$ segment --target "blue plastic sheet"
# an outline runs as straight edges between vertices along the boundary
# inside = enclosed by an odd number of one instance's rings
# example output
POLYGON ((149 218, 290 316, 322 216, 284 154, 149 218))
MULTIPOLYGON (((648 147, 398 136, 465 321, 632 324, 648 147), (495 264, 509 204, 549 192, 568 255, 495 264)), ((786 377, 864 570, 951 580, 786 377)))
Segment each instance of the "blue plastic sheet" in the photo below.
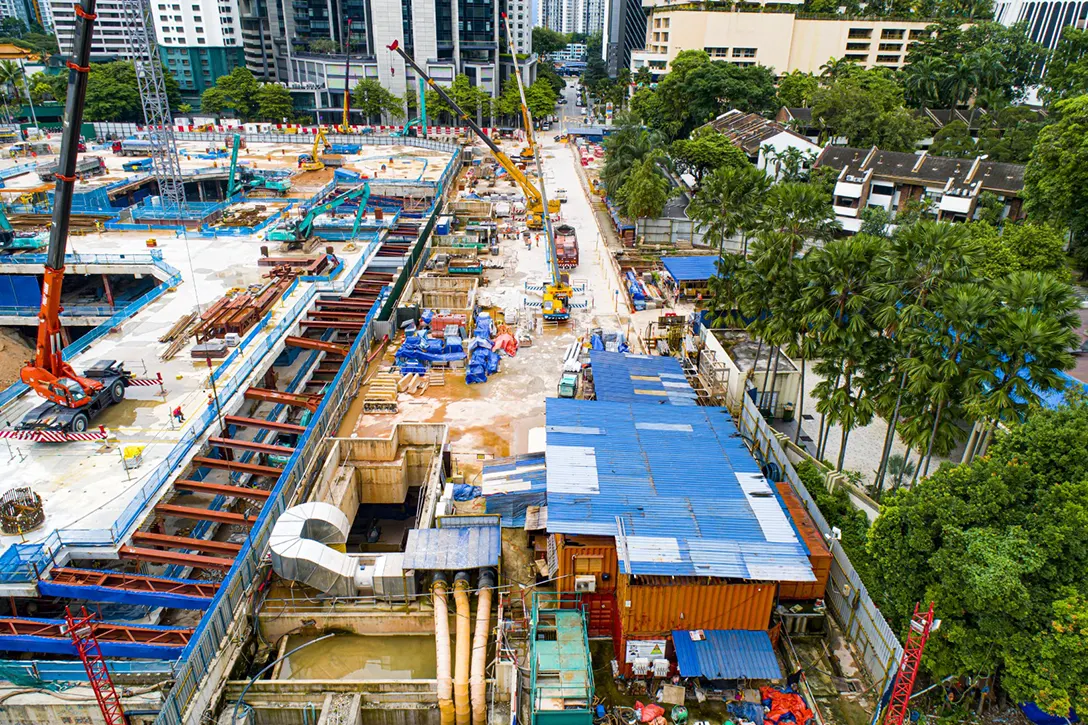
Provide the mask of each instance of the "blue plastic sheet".
POLYGON ((762 723, 764 715, 762 704, 747 702, 729 702, 727 706, 728 711, 741 719, 747 720, 756 723, 762 723))
POLYGON ((454 484, 453 497, 457 501, 468 501, 482 496, 482 488, 469 484, 454 484))

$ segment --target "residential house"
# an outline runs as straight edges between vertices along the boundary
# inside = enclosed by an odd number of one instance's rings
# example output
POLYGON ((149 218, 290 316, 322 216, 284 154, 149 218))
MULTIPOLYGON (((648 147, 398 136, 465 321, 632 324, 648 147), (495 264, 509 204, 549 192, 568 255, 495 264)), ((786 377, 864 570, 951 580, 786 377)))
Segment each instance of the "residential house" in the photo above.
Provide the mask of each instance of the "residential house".
POLYGON ((861 225, 860 211, 867 207, 880 207, 894 214, 910 201, 921 200, 928 202, 928 212, 940 221, 959 222, 976 218, 979 198, 985 192, 993 192, 1004 205, 1003 216, 1014 221, 1023 217, 1024 166, 981 159, 957 159, 902 152, 883 151, 875 147, 868 149, 827 146, 816 160, 815 167, 831 167, 839 172, 834 191, 833 206, 845 232, 857 232, 861 225))
POLYGON ((734 108, 705 125, 728 137, 734 144, 744 152, 752 163, 777 179, 783 172, 788 154, 799 155, 801 162, 799 169, 808 169, 822 148, 811 140, 779 123, 753 113, 745 113, 734 108))

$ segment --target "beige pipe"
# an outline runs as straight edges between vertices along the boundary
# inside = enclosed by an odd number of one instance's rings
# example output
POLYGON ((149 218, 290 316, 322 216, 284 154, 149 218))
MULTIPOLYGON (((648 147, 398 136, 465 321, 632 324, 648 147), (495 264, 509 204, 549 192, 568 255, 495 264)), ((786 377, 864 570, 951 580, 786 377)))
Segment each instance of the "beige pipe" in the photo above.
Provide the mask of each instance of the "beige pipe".
POLYGON ((466 578, 456 578, 454 584, 454 596, 456 607, 456 656, 454 678, 454 701, 456 725, 470 725, 469 672, 470 667, 471 617, 469 596, 467 591, 469 584, 466 578))
POLYGON ((481 588, 477 597, 477 611, 472 654, 470 685, 471 693, 472 717, 473 725, 486 725, 487 719, 486 696, 486 681, 485 677, 487 648, 490 631, 491 589, 484 586, 481 580, 481 588))
POLYGON ((452 725, 454 721, 453 688, 451 674, 451 657, 449 623, 448 619, 447 584, 441 580, 435 582, 432 587, 432 594, 434 610, 436 647, 438 700, 441 725, 452 725))

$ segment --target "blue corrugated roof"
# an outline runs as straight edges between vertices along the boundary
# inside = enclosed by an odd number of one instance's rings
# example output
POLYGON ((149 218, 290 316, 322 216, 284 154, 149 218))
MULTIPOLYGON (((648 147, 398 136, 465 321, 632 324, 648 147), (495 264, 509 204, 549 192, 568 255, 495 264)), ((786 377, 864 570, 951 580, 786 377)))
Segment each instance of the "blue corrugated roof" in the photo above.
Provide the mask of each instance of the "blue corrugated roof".
POLYGON ((661 260, 666 270, 676 282, 693 281, 705 281, 717 275, 717 264, 718 257, 713 255, 700 255, 698 256, 663 256, 661 260))
POLYGON ((501 541, 499 526, 467 526, 463 527, 428 529, 410 529, 403 561, 403 568, 429 571, 467 569, 498 566, 501 541))
POLYGON ((636 404, 550 398, 546 406, 548 532, 616 537, 622 572, 634 574, 707 576, 768 581, 815 581, 806 551, 782 504, 737 432, 728 410, 722 408, 636 404))
POLYGON ((684 677, 703 677, 714 680, 751 679, 776 680, 782 679, 782 673, 777 661, 769 635, 764 631, 722 630, 702 630, 705 639, 698 641, 692 639, 690 631, 674 630, 672 636, 680 674, 684 677))
POLYGON ((513 457, 496 459, 484 465, 481 480, 481 489, 486 502, 486 513, 501 515, 501 527, 524 528, 526 520, 526 509, 530 506, 544 506, 546 502, 546 477, 545 454, 541 452, 513 457))
POLYGON ((592 350, 590 356, 593 379, 597 400, 613 402, 641 402, 654 404, 695 405, 697 395, 688 382, 679 361, 672 357, 640 355, 592 350))

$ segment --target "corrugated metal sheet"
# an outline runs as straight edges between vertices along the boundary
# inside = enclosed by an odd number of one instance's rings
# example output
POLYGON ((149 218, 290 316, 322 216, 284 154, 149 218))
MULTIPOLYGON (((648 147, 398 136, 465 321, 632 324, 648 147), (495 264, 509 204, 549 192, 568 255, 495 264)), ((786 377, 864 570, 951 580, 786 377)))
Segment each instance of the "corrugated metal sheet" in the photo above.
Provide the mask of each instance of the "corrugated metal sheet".
POLYGON ((684 677, 704 677, 710 679, 746 679, 779 680, 782 676, 769 635, 765 632, 729 630, 701 630, 702 640, 692 639, 693 632, 688 630, 676 630, 671 634, 680 674, 684 677))
POLYGON ((823 597, 831 570, 832 555, 823 537, 812 518, 795 492, 789 481, 776 484, 776 488, 784 503, 796 528, 809 551, 809 560, 816 578, 815 582, 802 583, 794 582, 785 582, 780 586, 779 597, 783 600, 809 600, 823 597))
POLYGON ((481 478, 481 488, 486 504, 487 513, 501 515, 501 527, 525 528, 527 510, 531 507, 543 507, 546 503, 546 474, 545 453, 537 453, 493 460, 484 465, 481 478))
POLYGON ((413 529, 409 531, 403 563, 405 569, 432 571, 443 571, 498 566, 501 542, 499 526, 473 526, 435 529, 413 529))
POLYGON ((546 412, 548 461, 547 482, 549 532, 617 537, 622 572, 643 575, 703 576, 736 579, 808 582, 815 580, 803 543, 790 524, 779 499, 761 477, 759 466, 747 449, 726 408, 692 407, 548 399, 546 412), (586 462, 585 449, 594 451, 595 481, 573 481, 569 465, 563 466, 559 480, 553 478, 553 449, 559 451, 565 463, 572 447, 581 450, 580 461, 586 462), (565 431, 590 427, 601 432, 588 437, 565 431), (648 553, 657 543, 657 556, 648 553))
POLYGON ((697 395, 688 382, 679 361, 672 357, 640 355, 593 350, 590 357, 595 392, 598 401, 661 404, 695 406, 697 395))
POLYGON ((648 638, 652 635, 662 635, 680 627, 696 629, 731 629, 761 631, 768 628, 775 598, 776 587, 772 584, 746 583, 709 583, 705 581, 690 580, 680 583, 661 577, 638 577, 633 583, 628 576, 620 575, 617 589, 621 626, 625 636, 633 638, 648 638))
POLYGON ((660 259, 666 270, 673 279, 679 282, 696 281, 705 281, 717 275, 717 255, 700 255, 698 256, 665 256, 660 259))

